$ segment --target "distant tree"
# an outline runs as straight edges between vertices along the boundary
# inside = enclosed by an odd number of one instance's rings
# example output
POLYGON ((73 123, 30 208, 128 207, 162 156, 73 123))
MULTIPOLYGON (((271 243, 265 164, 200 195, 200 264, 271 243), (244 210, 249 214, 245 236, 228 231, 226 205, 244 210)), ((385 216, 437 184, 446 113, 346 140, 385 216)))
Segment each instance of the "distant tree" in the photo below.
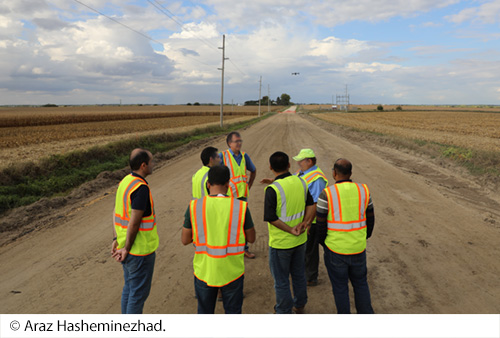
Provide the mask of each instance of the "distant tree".
POLYGON ((277 105, 282 105, 281 97, 277 97, 276 102, 277 105))
POLYGON ((281 96, 281 105, 288 106, 286 105, 290 105, 290 99, 291 99, 290 95, 289 95, 285 93, 284 92, 281 96))
POLYGON ((397 112, 398 111, 402 111, 403 110, 401 106, 397 106, 399 107, 396 107, 397 112))
POLYGON ((41 107, 58 107, 58 105, 54 104, 46 104, 41 107))
POLYGON ((384 109, 382 105, 378 105, 377 108, 378 111, 383 111, 383 109, 384 109))
POLYGON ((192 104, 191 103, 187 103, 187 106, 192 106, 192 104))
POLYGON ((268 105, 269 101, 269 97, 268 96, 264 96, 263 98, 262 96, 261 103, 263 105, 268 105))
POLYGON ((200 106, 200 103, 198 102, 196 102, 192 105, 196 106, 200 106))
POLYGON ((248 100, 250 101, 245 101, 244 104, 245 106, 249 106, 258 105, 258 100, 248 100))

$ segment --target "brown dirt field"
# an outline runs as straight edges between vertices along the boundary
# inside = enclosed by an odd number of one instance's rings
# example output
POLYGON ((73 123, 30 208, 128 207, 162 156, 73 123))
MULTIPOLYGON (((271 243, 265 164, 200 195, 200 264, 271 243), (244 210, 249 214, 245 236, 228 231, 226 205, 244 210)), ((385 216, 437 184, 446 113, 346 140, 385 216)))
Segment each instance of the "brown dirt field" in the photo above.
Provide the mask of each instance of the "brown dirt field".
MULTIPOLYGON (((5 133, 0 136, 0 169, 19 162, 37 161, 53 154, 61 154, 76 150, 83 150, 95 145, 100 145, 133 137, 166 133, 174 134, 212 125, 219 125, 220 121, 218 117, 201 116, 197 117, 169 118, 125 121, 84 123, 80 124, 28 127, 20 128, 0 128, 5 133), (18 146, 6 147, 2 143, 13 143, 18 146), (7 132, 15 129, 16 132, 7 132), (26 135, 21 137, 18 135, 26 135)), ((255 116, 229 116, 224 118, 224 123, 235 123, 248 120, 255 116)))
MULTIPOLYGON (((243 148, 251 157, 257 168, 257 181, 272 174, 268 169, 268 157, 273 151, 282 150, 293 156, 303 147, 315 149, 319 165, 330 177, 330 168, 337 157, 346 157, 353 162, 353 180, 368 184, 372 193, 376 217, 374 235, 367 241, 368 273, 373 305, 376 312, 393 314, 406 313, 438 314, 445 313, 486 313, 495 314, 500 312, 500 249, 498 242, 500 227, 500 197, 497 191, 488 190, 467 177, 461 177, 453 167, 447 168, 427 159, 362 140, 354 142, 338 135, 333 128, 323 122, 304 118, 297 114, 278 114, 242 131, 243 148)), ((88 184, 60 207, 51 206, 49 201, 19 216, 12 214, 25 227, 32 227, 30 232, 0 247, 1 277, 0 281, 0 313, 119 313, 121 289, 123 284, 121 266, 110 258, 112 231, 111 216, 116 186, 121 174, 103 174, 99 179, 88 184)), ((199 153, 208 144, 225 150, 224 136, 197 142, 164 156, 154 173, 148 178, 155 201, 160 239, 151 294, 145 306, 145 313, 196 313, 196 301, 194 297, 192 267, 193 247, 181 245, 180 236, 184 213, 190 200, 191 176, 200 166, 199 153)), ((250 247, 258 258, 246 261, 244 313, 259 314, 271 313, 274 303, 273 281, 268 266, 267 226, 263 221, 264 186, 256 183, 250 192, 249 205, 257 230, 257 241, 250 247)), ((330 284, 322 261, 320 267, 319 286, 308 288, 307 313, 336 313, 330 284)), ((222 304, 218 303, 216 313, 223 313, 222 304)))
POLYGON ((388 111, 386 112, 354 113, 332 113, 312 114, 317 118, 340 125, 368 131, 398 136, 411 139, 422 140, 457 146, 462 148, 489 151, 498 151, 500 147, 500 113, 449 111, 388 111))

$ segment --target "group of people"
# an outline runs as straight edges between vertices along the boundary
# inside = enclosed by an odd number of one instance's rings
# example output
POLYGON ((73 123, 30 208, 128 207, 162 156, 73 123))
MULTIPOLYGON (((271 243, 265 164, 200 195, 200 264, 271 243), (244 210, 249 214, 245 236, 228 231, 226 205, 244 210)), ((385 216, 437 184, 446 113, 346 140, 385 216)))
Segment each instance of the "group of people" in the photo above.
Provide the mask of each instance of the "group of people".
MULTIPOLYGON (((280 151, 273 153, 268 160, 273 177, 260 180, 265 185, 264 218, 268 225, 269 245, 269 266, 273 278, 276 298, 274 312, 278 314, 304 313, 307 302, 307 288, 318 285, 319 245, 323 246, 325 264, 329 276, 338 313, 350 313, 349 279, 353 287, 357 313, 374 313, 367 280, 366 241, 372 234, 374 226, 374 211, 368 186, 351 181, 352 164, 345 158, 336 159, 332 170, 335 183, 329 186, 327 177, 316 164, 316 157, 313 149, 303 149, 293 158, 301 169, 292 175, 288 155, 280 151)), ((255 254, 249 251, 248 243, 253 243, 256 238, 255 228, 248 206, 248 194, 256 177, 256 168, 247 153, 241 151, 242 141, 239 132, 231 132, 227 137, 228 149, 222 152, 213 147, 206 147, 201 154, 203 167, 192 176, 192 198, 186 211, 181 237, 182 244, 194 246, 194 287, 198 305, 198 313, 214 313, 217 299, 222 298, 225 313, 242 313, 244 274, 245 270, 244 257, 255 258, 255 254)), ((153 170, 153 156, 148 150, 136 149, 130 155, 131 173, 122 180, 117 190, 114 215, 114 236, 111 257, 122 263, 125 281, 121 301, 122 313, 141 313, 150 290, 158 239, 153 199, 146 178, 153 170)))

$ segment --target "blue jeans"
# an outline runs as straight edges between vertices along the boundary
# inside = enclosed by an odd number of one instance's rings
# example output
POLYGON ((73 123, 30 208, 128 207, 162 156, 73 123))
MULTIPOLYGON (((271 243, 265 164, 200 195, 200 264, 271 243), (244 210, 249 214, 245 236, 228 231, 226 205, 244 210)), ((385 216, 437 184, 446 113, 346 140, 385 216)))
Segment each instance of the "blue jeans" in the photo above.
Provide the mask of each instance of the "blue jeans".
POLYGON ((297 308, 301 308, 305 306, 307 302, 307 286, 305 274, 305 259, 306 243, 291 249, 281 249, 269 248, 269 262, 271 273, 273 276, 275 284, 274 285, 276 296, 276 302, 275 309, 277 314, 291 314, 293 306, 297 308), (292 284, 294 297, 292 299, 292 294, 290 288, 290 282, 289 278, 290 274, 292 278, 292 284))
POLYGON ((156 254, 154 251, 152 254, 145 256, 134 256, 129 253, 122 264, 124 273, 124 281, 125 281, 122 294, 121 307, 122 314, 141 314, 143 311, 144 304, 150 293, 152 278, 154 270, 155 258, 156 254))
POLYGON ((350 314, 350 306, 348 282, 350 280, 353 287, 355 298, 355 305, 358 314, 370 314, 374 313, 371 303, 370 293, 367 278, 366 251, 359 254, 351 255, 341 255, 333 252, 325 246, 324 255, 325 263, 331 283, 338 314, 350 314))
POLYGON ((209 286, 203 281, 199 279, 195 276, 194 279, 195 291, 198 302, 198 314, 214 314, 217 300, 218 290, 221 289, 224 309, 226 314, 242 314, 244 274, 242 276, 227 285, 220 287, 215 287, 209 286))

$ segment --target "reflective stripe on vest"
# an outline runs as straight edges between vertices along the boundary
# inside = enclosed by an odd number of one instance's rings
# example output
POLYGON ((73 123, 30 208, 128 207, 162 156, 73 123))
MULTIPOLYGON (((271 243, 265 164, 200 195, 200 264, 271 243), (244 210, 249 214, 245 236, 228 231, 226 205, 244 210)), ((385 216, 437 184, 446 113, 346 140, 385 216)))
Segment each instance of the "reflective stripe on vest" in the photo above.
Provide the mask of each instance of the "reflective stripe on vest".
POLYGON ((193 260, 194 273, 196 277, 211 286, 221 287, 230 283, 244 274, 244 255, 245 241, 244 226, 247 203, 232 197, 219 197, 205 196, 203 199, 191 200, 189 209, 193 233, 193 242, 195 246, 195 254, 193 260))
MULTIPOLYGON (((305 212, 308 190, 307 185, 303 179, 297 176, 291 175, 276 181, 269 185, 266 189, 273 189, 276 193, 276 214, 280 220, 290 227, 294 227, 302 222, 305 212)), ((280 229, 268 222, 269 240, 269 246, 276 249, 288 249, 293 248, 305 243, 307 240, 307 233, 305 232, 297 236, 294 235, 280 229)))
POLYGON ((196 248, 195 253, 206 253, 213 257, 223 257, 230 255, 240 254, 244 253, 245 243, 238 243, 241 234, 240 227, 243 215, 241 213, 246 210, 246 209, 239 200, 234 199, 231 209, 228 239, 229 240, 226 246, 221 247, 208 245, 206 242, 206 231, 207 223, 204 209, 207 197, 193 201, 195 205, 195 217, 196 235, 195 244, 196 248))
POLYGON ((366 185, 350 182, 344 182, 325 188, 328 201, 328 217, 327 215, 328 233, 325 243, 329 249, 340 254, 355 254, 363 252, 366 247, 366 209, 369 199, 369 191, 366 185))
POLYGON ((326 177, 322 171, 319 168, 315 170, 301 176, 307 183, 308 185, 317 180, 318 179, 323 178, 326 183, 326 185, 328 185, 328 181, 326 177))
MULTIPOLYGON (((275 182, 271 184, 274 185, 279 191, 281 198, 281 215, 279 215, 279 219, 285 223, 290 222, 296 219, 303 217, 305 213, 305 209, 300 212, 290 216, 287 216, 287 209, 286 196, 284 190, 282 186, 279 182, 275 182)), ((304 190, 305 200, 307 200, 307 188, 306 183, 302 180, 301 180, 304 190)))
MULTIPOLYGON (((131 200, 131 196, 141 185, 145 185, 149 187, 146 181, 141 178, 129 174, 121 181, 117 191, 115 202, 115 215, 114 217, 115 229, 117 236, 118 248, 123 248, 125 245, 132 209, 131 200)), ((151 208, 151 216, 142 217, 136 237, 129 253, 136 256, 142 256, 151 254, 158 248, 159 240, 156 225, 156 219, 153 198, 149 189, 149 196, 151 208)))
MULTIPOLYGON (((139 178, 136 178, 129 184, 125 191, 123 195, 123 199, 124 213, 121 215, 115 213, 115 225, 119 226, 127 230, 130 219, 129 207, 131 207, 128 202, 131 194, 134 191, 142 184, 147 185, 145 181, 139 178)), ((156 224, 156 219, 153 211, 151 215, 142 219, 139 227, 139 231, 149 231, 153 229, 156 224)), ((152 197, 150 198, 152 211, 154 210, 152 197)))
POLYGON ((246 166, 245 153, 241 151, 242 160, 239 166, 234 157, 228 149, 222 153, 223 157, 224 164, 230 169, 231 176, 229 184, 229 188, 228 194, 236 198, 244 197, 248 197, 248 190, 246 170, 246 166))

